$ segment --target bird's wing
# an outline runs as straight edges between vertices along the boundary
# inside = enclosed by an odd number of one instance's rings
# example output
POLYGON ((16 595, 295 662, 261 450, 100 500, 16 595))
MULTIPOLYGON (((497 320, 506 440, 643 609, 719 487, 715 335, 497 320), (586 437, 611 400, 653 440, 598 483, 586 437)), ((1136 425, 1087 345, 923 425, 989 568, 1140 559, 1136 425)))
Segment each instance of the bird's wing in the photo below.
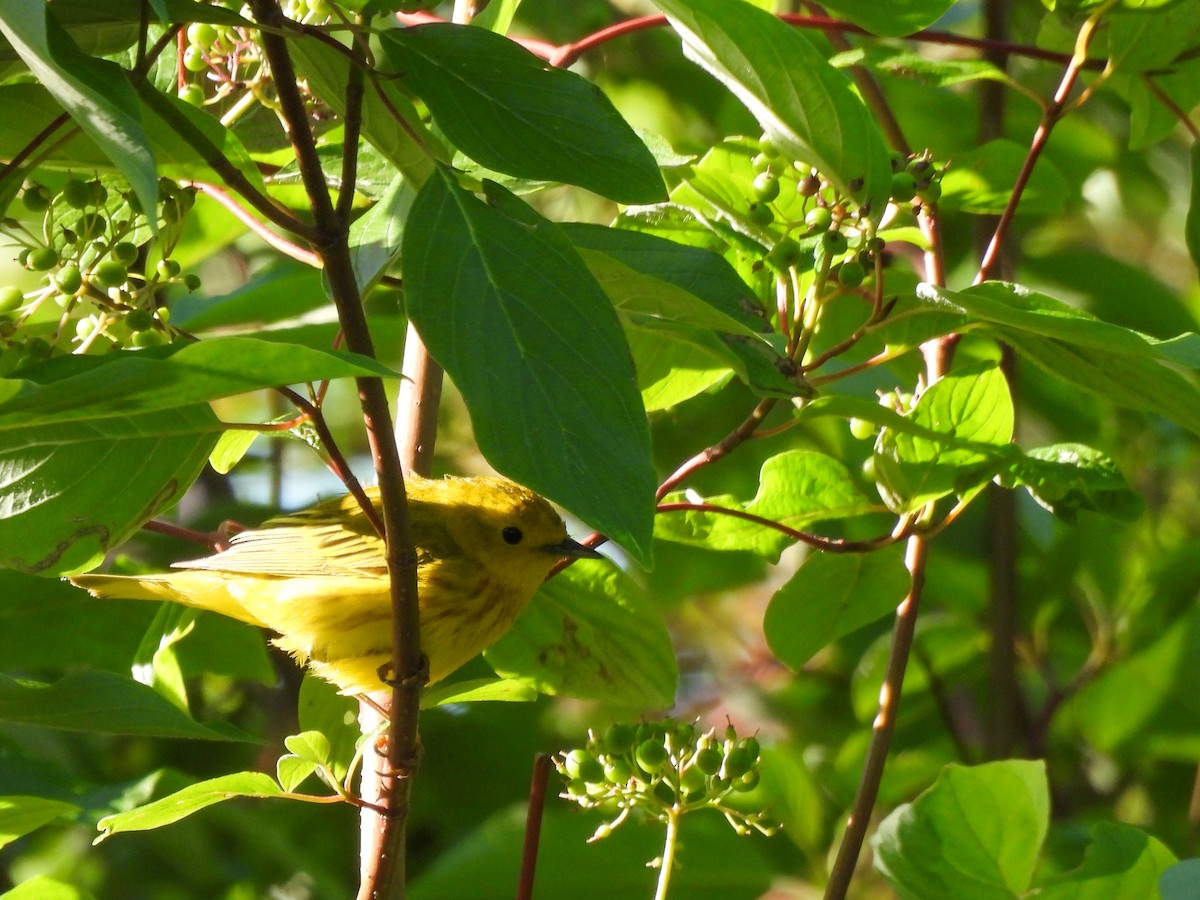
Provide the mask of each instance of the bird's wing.
MULTIPOLYGON (((241 532, 234 536, 228 549, 207 558, 177 563, 176 567, 292 577, 317 576, 386 576, 385 544, 352 498, 344 497, 326 502, 305 510, 271 519, 260 528, 241 532)), ((446 542, 430 504, 410 501, 410 512, 418 542, 417 552, 419 565, 441 554, 441 548, 446 542)))

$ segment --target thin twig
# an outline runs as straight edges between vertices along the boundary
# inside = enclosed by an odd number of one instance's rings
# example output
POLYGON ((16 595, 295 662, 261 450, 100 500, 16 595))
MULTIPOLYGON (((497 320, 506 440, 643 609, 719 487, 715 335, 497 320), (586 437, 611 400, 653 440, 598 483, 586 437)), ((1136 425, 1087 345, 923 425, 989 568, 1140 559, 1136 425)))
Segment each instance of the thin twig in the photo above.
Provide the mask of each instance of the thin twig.
POLYGON ((658 513, 679 512, 705 512, 728 516, 751 522, 776 531, 794 540, 823 551, 843 553, 866 553, 899 542, 911 533, 911 525, 902 525, 891 532, 873 539, 854 541, 830 538, 793 529, 777 521, 740 510, 707 503, 673 502, 657 504, 656 509, 658 513))
POLYGON ((519 882, 516 894, 516 900, 532 900, 537 858, 549 776, 553 768, 551 757, 545 753, 537 753, 534 759, 525 829, 519 882))
POLYGON ((697 454, 685 462, 661 483, 656 494, 656 500, 660 500, 680 483, 695 471, 708 465, 723 457, 750 437, 778 402, 773 398, 766 398, 759 402, 749 416, 722 440, 697 454))
POLYGON ((1075 50, 1068 63, 1051 103, 1046 109, 1032 140, 1030 148, 1016 179, 1009 200, 1001 214, 975 280, 977 284, 994 278, 1000 263, 1000 252, 1017 211, 1024 190, 1057 122, 1063 115, 1071 92, 1088 60, 1086 54, 1092 37, 1102 17, 1117 0, 1110 0, 1090 16, 1081 27, 1076 39, 1075 50))
POLYGON ((191 186, 219 203, 253 233, 270 246, 289 257, 317 269, 323 268, 323 262, 318 254, 280 236, 255 217, 220 186, 205 182, 189 181, 180 181, 181 184, 191 186))

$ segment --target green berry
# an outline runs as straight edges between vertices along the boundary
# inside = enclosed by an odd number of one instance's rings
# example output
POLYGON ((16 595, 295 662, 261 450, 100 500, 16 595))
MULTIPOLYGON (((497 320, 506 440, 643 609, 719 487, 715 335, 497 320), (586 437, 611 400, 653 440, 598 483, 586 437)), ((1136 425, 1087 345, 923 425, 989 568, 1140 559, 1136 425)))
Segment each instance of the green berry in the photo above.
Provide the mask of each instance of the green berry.
POLYGON ((193 292, 201 287, 201 279, 193 273, 186 274, 183 280, 185 286, 189 292, 193 292))
POLYGON ((916 196, 916 180, 912 174, 906 171, 899 171, 892 176, 890 192, 893 200, 899 203, 911 201, 916 196))
POLYGON ((204 104, 205 98, 205 93, 203 88, 199 84, 189 83, 179 89, 178 94, 179 99, 192 106, 196 107, 200 107, 204 104))
POLYGON ((6 286, 0 289, 0 312, 10 312, 19 308, 24 305, 25 301, 24 295, 20 288, 13 286, 6 286))
POLYGON ((722 752, 714 747, 707 747, 696 754, 694 762, 694 766, 706 775, 715 775, 720 769, 723 759, 722 752))
POLYGON ((906 156, 898 151, 893 150, 889 152, 890 166, 893 174, 904 170, 908 160, 906 156))
POLYGON ((126 282, 128 278, 128 271, 126 267, 116 260, 110 259, 99 263, 92 271, 92 280, 104 288, 118 287, 126 282))
POLYGON ((724 770, 725 776, 734 779, 739 778, 751 770, 755 761, 744 747, 736 746, 725 755, 724 770))
POLYGON ((748 210, 747 217, 751 223, 763 227, 769 226, 774 219, 774 213, 766 202, 752 203, 748 210))
POLYGON ((32 252, 31 248, 23 248, 17 253, 16 262, 23 268, 30 268, 29 259, 32 252))
POLYGON ((767 136, 763 135, 758 142, 758 149, 761 154, 769 159, 776 159, 782 154, 777 145, 767 136))
POLYGON ((640 768, 648 774, 654 775, 660 772, 667 760, 667 752, 661 739, 650 738, 639 744, 635 752, 635 759, 640 768))
POLYGON ((189 44, 203 48, 211 47, 216 41, 219 35, 217 30, 212 24, 201 22, 191 23, 187 29, 187 37, 189 44))
POLYGON ((564 763, 564 767, 568 775, 574 779, 579 779, 588 784, 595 784, 604 780, 604 769, 596 758, 585 750, 576 749, 567 754, 564 763))
POLYGON ((36 271, 47 271, 57 265, 59 261, 59 255, 53 248, 47 247, 40 247, 31 250, 27 258, 27 263, 28 267, 36 271))
POLYGON ((920 197, 923 202, 932 204, 937 202, 941 198, 942 190, 940 182, 932 181, 923 189, 918 192, 920 197))
POLYGON ((602 739, 602 745, 606 753, 612 755, 624 753, 633 747, 637 739, 637 730, 633 725, 621 723, 614 723, 606 729, 602 739))
POLYGON ((758 174, 755 178, 753 184, 755 196, 760 203, 769 203, 778 197, 780 192, 779 179, 767 171, 758 174))
POLYGON ((154 327, 155 319, 153 314, 149 311, 145 309, 138 308, 130 311, 125 317, 124 321, 128 328, 134 332, 141 332, 150 330, 154 327))
POLYGON ((827 231, 832 224, 833 219, 831 211, 825 207, 815 207, 809 210, 805 217, 805 224, 810 231, 817 232, 827 231))
POLYGON ((55 274, 53 279, 59 290, 67 294, 74 294, 80 287, 82 283, 82 277, 78 266, 72 264, 68 264, 61 267, 55 274))
POLYGON ((125 266, 131 265, 136 261, 138 254, 138 247, 134 244, 130 242, 120 242, 113 246, 111 253, 113 259, 125 266))
POLYGON ((72 178, 65 183, 61 192, 61 197, 67 205, 75 209, 84 209, 90 203, 92 194, 87 184, 80 179, 72 178))
POLYGON ((169 259, 159 260, 156 266, 156 272, 161 279, 171 279, 179 275, 181 270, 180 264, 174 260, 169 259))
POLYGON ((186 47, 183 57, 183 65, 188 71, 195 72, 205 71, 208 67, 208 62, 202 49, 194 45, 186 47))
POLYGON ((35 214, 44 212, 50 205, 53 198, 47 188, 39 184, 33 184, 24 191, 22 198, 23 204, 28 211, 35 214))
POLYGON ((696 799, 694 795, 699 794, 704 791, 707 785, 707 779, 705 773, 693 766, 688 768, 682 773, 681 780, 681 786, 682 792, 690 799, 696 799))
POLYGON ((876 426, 872 423, 866 420, 858 418, 851 418, 849 421, 849 429, 853 438, 860 440, 866 440, 874 437, 876 430, 876 426))
POLYGON ((89 192, 91 205, 97 207, 103 206, 106 202, 108 198, 108 192, 106 187, 99 180, 95 180, 87 184, 89 192))
POLYGON ((874 455, 865 458, 861 466, 861 471, 864 478, 870 482, 874 482, 878 481, 877 463, 874 455))
POLYGON ((837 276, 839 284, 848 288, 852 288, 857 287, 862 284, 866 276, 866 269, 856 258, 842 263, 838 269, 837 276))
POLYGON ((748 772, 733 782, 733 789, 738 792, 748 792, 754 790, 758 785, 761 778, 757 770, 748 772))
POLYGON ((78 240, 87 242, 98 238, 104 234, 108 224, 106 218, 97 212, 83 214, 74 224, 73 228, 78 240))
POLYGON ((614 785, 620 785, 628 783, 633 774, 632 769, 629 763, 622 759, 610 759, 604 766, 604 774, 605 780, 614 785))
POLYGON ((149 330, 133 333, 132 342, 135 347, 144 348, 159 346, 166 343, 166 338, 161 332, 154 330, 149 330))
POLYGON ((772 160, 764 154, 760 153, 751 158, 751 165, 756 173, 766 172, 771 168, 772 160))
POLYGON ((778 242, 768 255, 768 260, 780 270, 791 268, 799 264, 802 256, 801 249, 797 241, 789 237, 785 237, 778 242))
POLYGON ((822 237, 822 241, 828 254, 833 255, 839 254, 845 252, 848 248, 848 241, 845 235, 839 231, 828 231, 822 237))

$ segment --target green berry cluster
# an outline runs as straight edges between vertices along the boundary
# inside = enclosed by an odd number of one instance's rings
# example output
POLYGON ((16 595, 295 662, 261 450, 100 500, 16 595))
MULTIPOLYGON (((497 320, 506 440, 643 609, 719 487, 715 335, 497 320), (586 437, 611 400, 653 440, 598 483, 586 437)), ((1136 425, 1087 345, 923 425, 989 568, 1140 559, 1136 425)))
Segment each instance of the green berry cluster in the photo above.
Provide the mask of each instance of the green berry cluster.
POLYGON ((752 227, 759 228, 771 244, 765 261, 778 272, 828 265, 831 282, 846 289, 858 288, 874 276, 881 241, 874 239, 869 219, 853 199, 842 194, 814 168, 785 159, 772 141, 765 136, 758 141, 758 153, 751 158, 754 175, 746 218, 752 227))
POLYGON ((695 723, 677 723, 669 719, 659 723, 612 725, 600 736, 589 730, 587 746, 558 755, 553 762, 568 783, 562 798, 573 800, 585 809, 602 808, 617 812, 614 818, 597 829, 591 840, 602 839, 636 810, 664 822, 689 812, 705 809, 719 810, 738 834, 748 834, 753 829, 771 835, 777 827, 766 823, 762 811, 749 813, 730 804, 733 797, 753 790, 759 784, 760 748, 755 736, 739 737, 731 724, 720 739, 713 728, 702 734, 695 723))
POLYGON ((941 196, 941 179, 945 171, 945 166, 940 167, 934 163, 928 150, 921 153, 905 155, 895 152, 891 153, 891 167, 892 171, 891 194, 893 202, 897 204, 904 204, 916 201, 924 205, 935 205, 941 196))
POLYGON ((57 353, 159 345, 172 340, 167 307, 159 305, 162 287, 179 284, 193 291, 201 285, 195 274, 182 275, 179 263, 169 257, 194 199, 194 192, 166 179, 160 180, 158 206, 153 212, 158 232, 153 236, 149 218, 135 194, 100 180, 71 177, 57 191, 39 183, 27 183, 20 198, 29 218, 6 218, 0 226, 0 232, 19 248, 15 258, 24 269, 38 275, 38 285, 28 290, 12 285, 0 287, 0 371, 10 371, 57 353), (30 223, 40 217, 40 228, 30 223))

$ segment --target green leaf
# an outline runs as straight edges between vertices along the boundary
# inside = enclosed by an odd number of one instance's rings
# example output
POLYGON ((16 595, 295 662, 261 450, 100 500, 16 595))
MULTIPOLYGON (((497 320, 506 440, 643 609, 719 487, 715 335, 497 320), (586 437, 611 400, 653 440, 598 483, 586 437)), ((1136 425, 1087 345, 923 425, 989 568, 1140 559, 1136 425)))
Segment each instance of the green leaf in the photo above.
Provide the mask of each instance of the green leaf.
POLYGON ((1175 4, 1175 8, 1158 10, 1152 15, 1135 12, 1118 12, 1107 17, 1109 68, 1115 72, 1142 72, 1170 68, 1180 54, 1195 44, 1200 31, 1197 27, 1197 7, 1193 2, 1175 4))
POLYGON ((146 632, 133 658, 132 673, 135 680, 150 687, 186 714, 190 712, 184 676, 174 647, 194 628, 196 611, 174 604, 160 604, 154 620, 146 632))
POLYGON ((209 465, 218 473, 224 475, 231 471, 245 455, 259 435, 258 431, 247 429, 232 429, 222 432, 209 456, 209 465))
POLYGON ((898 37, 910 35, 933 24, 954 4, 954 0, 889 0, 881 3, 876 0, 828 0, 823 5, 827 9, 847 18, 874 34, 890 37, 898 37))
POLYGON ((766 340, 759 332, 689 292, 663 279, 637 271, 605 253, 581 248, 580 255, 617 310, 632 323, 644 327, 653 327, 658 324, 668 328, 681 325, 740 335, 753 339, 766 340))
POLYGON ((298 707, 299 727, 305 731, 316 731, 324 736, 329 745, 326 761, 336 777, 344 778, 355 755, 356 745, 361 735, 358 725, 358 703, 352 698, 340 694, 334 686, 306 672, 301 683, 298 707))
MULTIPOLYGON (((193 404, 264 388, 344 377, 394 377, 394 372, 370 359, 346 352, 322 350, 249 338, 232 337, 98 356, 63 355, 20 373, 21 379, 0 379, 0 391, 11 391, 0 404, 0 431, 43 423, 80 423, 145 412, 187 408, 193 404)), ((212 430, 221 430, 214 417, 212 430)))
POLYGON ((0 847, 4 847, 16 839, 60 818, 73 817, 80 812, 80 808, 74 804, 40 797, 26 796, 2 796, 0 800, 0 847))
POLYGON ((427 709, 450 704, 488 701, 499 702, 533 702, 540 696, 536 686, 523 679, 500 679, 490 678, 447 683, 443 682, 426 689, 421 695, 421 709, 427 709))
MULTIPOLYGON (((4 472, 0 495, 0 565, 46 576, 71 574, 95 567, 109 550, 126 540, 148 519, 173 505, 199 474, 215 442, 220 423, 206 404, 123 415, 108 411, 91 419, 54 423, 46 420, 56 415, 39 407, 0 418, 0 471, 4 472), (38 421, 24 428, 18 424, 23 416, 38 421)), ((62 419, 86 411, 63 406, 62 419)))
POLYGON ((822 648, 842 637, 893 612, 908 593, 911 580, 900 548, 889 548, 865 554, 812 552, 792 578, 773 595, 764 617, 763 627, 769 647, 776 657, 795 671, 799 671, 822 648))
POLYGON ((577 248, 598 251, 637 272, 654 277, 677 287, 738 322, 744 330, 756 335, 768 330, 769 325, 752 290, 721 255, 704 248, 685 245, 669 239, 639 231, 581 223, 568 223, 560 226, 577 248))
MULTIPOLYGON (((434 159, 445 156, 445 149, 423 124, 411 101, 392 84, 392 79, 384 78, 364 88, 361 115, 361 133, 412 185, 419 186, 434 172, 434 159)), ((288 48, 298 71, 312 91, 341 116, 345 115, 346 90, 351 63, 345 54, 310 36, 289 35, 288 48)))
POLYGON ((1040 367, 1105 400, 1160 415, 1196 433, 1200 433, 1200 390, 1190 381, 1160 362, 1190 349, 1182 339, 1170 342, 1156 342, 1139 333, 1100 321, 1055 299, 1016 285, 985 283, 960 292, 950 292, 921 284, 917 294, 920 299, 969 314, 973 318, 990 326, 988 330, 1040 367))
POLYGON ((730 363, 718 339, 710 333, 701 332, 665 335, 661 332, 630 328, 626 335, 637 370, 638 382, 644 406, 648 413, 669 408, 695 396, 731 377, 730 363))
MULTIPOLYGON (((760 469, 758 495, 747 504, 728 496, 698 498, 705 504, 750 513, 798 530, 818 522, 844 518, 880 511, 879 505, 871 503, 857 487, 850 473, 841 462, 827 455, 811 451, 792 450, 781 453, 766 460, 760 469)), ((655 522, 655 537, 662 539, 724 551, 747 550, 777 562, 783 549, 795 542, 790 537, 768 527, 724 514, 701 510, 661 511, 655 522)), ((693 502, 686 493, 678 492, 663 497, 662 504, 693 502)))
POLYGON ((1160 894, 1161 900, 1198 900, 1200 896, 1200 859, 1188 859, 1172 866, 1163 873, 1158 883, 1158 890, 1160 894))
POLYGON ((46 3, 11 3, 0 6, 0 30, 37 79, 101 149, 129 182, 145 210, 155 208, 158 197, 155 158, 139 119, 137 99, 122 70, 113 63, 84 54, 57 22, 46 3))
POLYGON ((1155 896, 1160 877, 1177 861, 1173 853, 1158 840, 1139 829, 1128 825, 1102 822, 1093 827, 1082 865, 1068 872, 1054 877, 1043 884, 1037 894, 1038 900, 1141 900, 1155 896))
POLYGON ((596 85, 570 71, 553 67, 512 41, 480 28, 449 24, 430 24, 383 32, 383 49, 405 85, 425 101, 439 127, 460 150, 485 167, 523 178, 575 184, 622 203, 650 203, 666 198, 665 188, 653 156, 596 85))
POLYGON ((316 769, 316 764, 311 761, 289 754, 284 754, 276 760, 276 778, 283 791, 294 792, 316 769))
POLYGON ((1005 377, 994 363, 986 362, 964 366, 939 379, 920 396, 909 417, 916 426, 953 437, 954 442, 884 429, 877 440, 874 457, 880 487, 893 510, 909 512, 951 493, 964 494, 993 478, 1000 460, 1019 452, 1009 446, 1013 431, 1014 415, 1012 399, 1005 377))
POLYGON ((1049 821, 1049 794, 1044 762, 1011 760, 970 767, 948 765, 934 784, 912 803, 897 808, 881 823, 872 841, 876 865, 903 900, 1012 900, 1028 889, 1049 821))
POLYGON ((94 895, 75 886, 48 876, 38 875, 23 881, 11 890, 0 895, 0 900, 93 900, 94 895))
MULTIPOLYGON (((991 80, 1013 85, 1012 79, 994 65, 984 60, 956 59, 932 59, 898 47, 871 46, 857 48, 839 53, 830 59, 831 64, 840 69, 856 66, 862 66, 873 72, 895 77, 913 78, 924 84, 940 87, 947 87, 979 80, 991 80)), ((872 4, 877 8, 888 8, 881 4, 872 4)))
POLYGON ((1079 510, 1087 510, 1129 521, 1139 518, 1146 507, 1139 495, 1134 492, 1110 458, 1097 450, 1080 444, 1058 444, 1032 450, 1001 474, 1001 482, 1005 487, 1024 486, 1041 506, 1069 522, 1074 521, 1079 510))
POLYGON ((670 638, 661 617, 647 602, 635 582, 607 561, 578 561, 542 586, 509 633, 483 655, 500 676, 524 680, 543 693, 606 701, 641 708, 669 707, 674 702, 678 673, 670 638))
POLYGON ((284 740, 284 745, 289 752, 299 758, 317 765, 325 765, 329 760, 332 748, 327 737, 319 731, 305 731, 298 734, 286 736, 284 740))
MULTIPOLYGON (((1027 148, 1013 141, 998 138, 975 149, 956 154, 952 165, 941 178, 942 192, 938 207, 980 215, 996 215, 1003 211, 1012 197, 1013 188, 1028 152, 1027 148)), ((1056 214, 1062 211, 1069 193, 1068 182, 1048 160, 1042 159, 1035 168, 1021 196, 1018 209, 1019 213, 1056 214)))
POLYGON ((101 833, 95 842, 104 840, 118 833, 150 830, 171 824, 214 804, 238 797, 272 798, 281 796, 284 792, 269 775, 259 772, 239 772, 199 782, 166 797, 130 811, 104 817, 97 823, 101 833))
POLYGON ((723 83, 753 114, 766 135, 789 157, 818 168, 840 191, 870 205, 875 217, 882 216, 891 185, 888 154, 878 127, 844 75, 829 64, 807 37, 768 13, 745 3, 731 3, 726 0, 655 0, 682 39, 687 56, 723 83))
POLYGON ((1190 677, 1200 650, 1200 612, 1192 610, 1169 625, 1157 639, 1108 667, 1070 702, 1071 720, 1077 722, 1083 736, 1101 752, 1143 759, 1161 757, 1200 759, 1200 740, 1193 725, 1200 716, 1200 697, 1190 677))
POLYGON ((386 191, 366 214, 355 220, 350 229, 351 258, 360 292, 365 296, 375 285, 399 255, 405 224, 415 196, 411 183, 402 176, 397 176, 386 191))
POLYGON ((997 282, 986 282, 957 292, 924 283, 918 285, 916 295, 925 302, 963 314, 977 321, 1013 328, 1046 337, 1116 353, 1133 354, 1148 357, 1155 355, 1154 346, 1146 337, 1128 329, 1108 323, 1045 294, 1030 290, 1020 285, 997 282))
POLYGON ((558 502, 626 548, 644 565, 649 562, 655 485, 647 423, 627 345, 610 301, 562 233, 510 194, 496 187, 489 204, 464 191, 445 173, 428 180, 414 204, 405 236, 403 254, 407 312, 429 349, 465 397, 480 450, 497 470, 558 502))
POLYGON ((152 689, 128 678, 97 671, 82 671, 69 674, 54 684, 15 679, 0 673, 0 720, 47 728, 103 734, 130 735, 216 741, 253 741, 257 739, 223 722, 204 724, 194 721, 152 689))

